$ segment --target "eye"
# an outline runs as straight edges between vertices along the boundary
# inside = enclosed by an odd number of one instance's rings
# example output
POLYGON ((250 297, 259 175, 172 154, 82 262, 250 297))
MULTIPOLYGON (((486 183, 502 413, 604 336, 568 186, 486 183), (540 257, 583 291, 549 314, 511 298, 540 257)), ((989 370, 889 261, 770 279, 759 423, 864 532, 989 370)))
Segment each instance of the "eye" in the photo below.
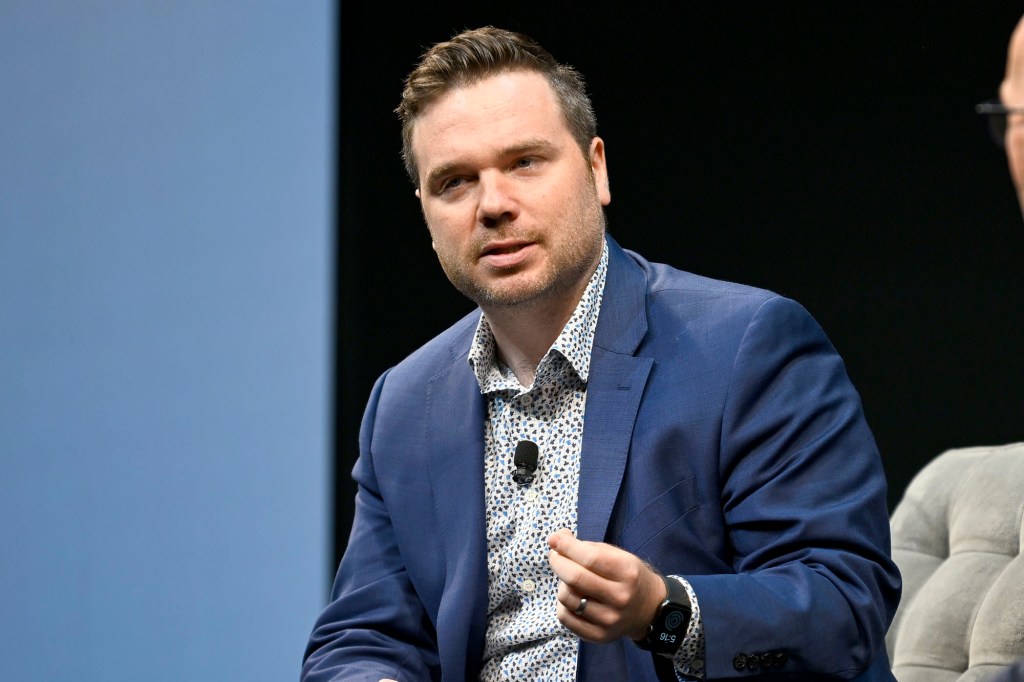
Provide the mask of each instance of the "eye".
POLYGON ((518 159, 514 162, 513 167, 519 169, 529 168, 533 166, 536 160, 532 157, 523 157, 518 159))
POLYGON ((436 192, 438 194, 445 194, 455 190, 462 186, 465 182, 464 178, 460 177, 452 177, 444 180, 438 184, 436 192))

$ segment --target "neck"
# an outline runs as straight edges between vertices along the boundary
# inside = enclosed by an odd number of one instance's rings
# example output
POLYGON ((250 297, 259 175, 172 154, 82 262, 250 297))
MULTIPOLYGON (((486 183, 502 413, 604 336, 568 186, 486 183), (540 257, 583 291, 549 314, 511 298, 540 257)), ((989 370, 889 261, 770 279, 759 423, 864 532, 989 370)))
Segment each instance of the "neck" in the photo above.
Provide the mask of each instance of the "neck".
POLYGON ((538 365, 570 318, 580 297, 576 297, 569 304, 556 308, 547 307, 543 309, 527 309, 523 306, 501 309, 484 309, 496 342, 498 359, 510 368, 523 386, 532 386, 538 365))
POLYGON ((601 253, 599 249, 597 254, 572 285, 563 289, 549 289, 531 300, 508 305, 497 305, 493 303, 478 302, 487 317, 496 345, 498 359, 513 371, 518 381, 524 386, 531 386, 540 362, 564 328, 578 305, 598 265, 601 253))

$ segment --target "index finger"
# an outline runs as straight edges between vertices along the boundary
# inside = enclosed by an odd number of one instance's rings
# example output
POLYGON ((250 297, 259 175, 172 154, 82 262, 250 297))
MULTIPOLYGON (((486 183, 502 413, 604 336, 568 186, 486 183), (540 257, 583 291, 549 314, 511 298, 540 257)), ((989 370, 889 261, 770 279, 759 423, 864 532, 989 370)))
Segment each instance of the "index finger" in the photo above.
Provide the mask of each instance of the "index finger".
POLYGON ((551 549, 580 567, 603 578, 616 579, 623 577, 627 571, 633 557, 622 549, 606 543, 587 541, 578 539, 567 530, 562 529, 549 536, 548 542, 551 549))
POLYGON ((563 553, 559 548, 563 543, 576 540, 576 539, 572 532, 567 528, 562 528, 548 535, 547 542, 550 548, 563 553))

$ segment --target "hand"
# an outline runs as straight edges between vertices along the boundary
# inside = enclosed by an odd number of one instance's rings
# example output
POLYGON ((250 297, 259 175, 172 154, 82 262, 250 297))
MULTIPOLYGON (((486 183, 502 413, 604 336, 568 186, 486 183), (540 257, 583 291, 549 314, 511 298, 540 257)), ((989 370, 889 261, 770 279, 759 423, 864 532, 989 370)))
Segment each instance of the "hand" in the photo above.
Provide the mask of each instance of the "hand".
POLYGON ((613 545, 577 540, 568 529, 562 529, 548 536, 549 562, 554 572, 560 579, 557 596, 557 618, 563 625, 587 641, 606 643, 621 637, 639 640, 646 636, 648 626, 655 617, 658 605, 667 597, 665 585, 658 573, 639 558, 613 545), (575 612, 585 597, 588 603, 581 614, 575 612))

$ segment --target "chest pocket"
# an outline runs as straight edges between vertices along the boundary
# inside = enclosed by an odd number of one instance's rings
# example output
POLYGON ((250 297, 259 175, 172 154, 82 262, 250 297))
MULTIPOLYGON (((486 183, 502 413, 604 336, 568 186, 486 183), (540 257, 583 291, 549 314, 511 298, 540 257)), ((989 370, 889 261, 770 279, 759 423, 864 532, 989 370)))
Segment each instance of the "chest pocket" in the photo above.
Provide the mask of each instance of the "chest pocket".
POLYGON ((695 531, 687 521, 687 516, 701 505, 696 477, 690 476, 682 480, 652 500, 637 513, 623 528, 615 544, 633 553, 644 556, 652 543, 657 544, 670 540, 676 545, 689 544, 694 540, 695 531))

